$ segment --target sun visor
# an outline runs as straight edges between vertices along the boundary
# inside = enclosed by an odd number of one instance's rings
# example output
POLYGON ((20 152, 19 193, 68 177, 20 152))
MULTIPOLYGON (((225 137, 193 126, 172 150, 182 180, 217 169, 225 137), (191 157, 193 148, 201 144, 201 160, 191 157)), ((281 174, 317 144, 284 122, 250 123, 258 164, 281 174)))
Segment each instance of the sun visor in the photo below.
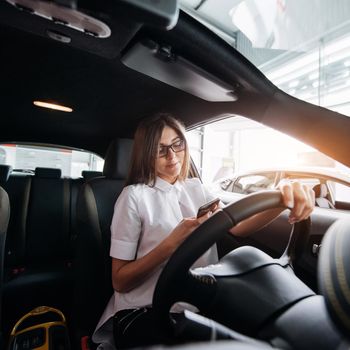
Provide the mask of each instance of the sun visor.
POLYGON ((171 47, 159 45, 153 41, 149 40, 145 40, 137 43, 123 55, 122 62, 128 67, 155 79, 160 81, 205 100, 213 102, 235 101, 239 98, 236 93, 237 86, 231 86, 224 82, 219 80, 215 77, 172 51, 171 47))

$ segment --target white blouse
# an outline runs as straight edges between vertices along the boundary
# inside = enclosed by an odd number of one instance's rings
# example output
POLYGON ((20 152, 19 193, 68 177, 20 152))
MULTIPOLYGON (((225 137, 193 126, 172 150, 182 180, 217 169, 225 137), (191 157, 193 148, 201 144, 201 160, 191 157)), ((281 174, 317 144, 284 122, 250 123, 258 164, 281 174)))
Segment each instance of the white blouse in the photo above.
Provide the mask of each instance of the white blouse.
MULTIPOLYGON (((125 187, 116 202, 111 227, 111 239, 110 256, 118 259, 127 260, 137 259, 145 255, 155 248, 159 243, 167 237, 183 218, 195 217, 199 207, 215 198, 207 192, 199 179, 195 178, 178 181, 173 185, 158 177, 153 187, 143 184, 132 185, 125 187)), ((166 261, 154 271, 146 281, 139 286, 126 293, 119 293, 115 291, 102 316, 96 329, 98 329, 119 310, 151 306, 153 294, 158 278, 166 263, 166 261)), ((196 261, 193 267, 205 266, 218 262, 216 246, 213 246, 202 256, 196 261)), ((99 342, 97 331, 92 340, 99 342)))

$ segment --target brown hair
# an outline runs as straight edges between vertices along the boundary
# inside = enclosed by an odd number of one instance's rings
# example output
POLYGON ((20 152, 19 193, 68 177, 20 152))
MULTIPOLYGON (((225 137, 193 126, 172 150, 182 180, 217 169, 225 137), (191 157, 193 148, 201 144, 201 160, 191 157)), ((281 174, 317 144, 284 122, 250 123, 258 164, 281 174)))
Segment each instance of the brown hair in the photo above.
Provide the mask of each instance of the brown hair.
POLYGON ((179 137, 185 141, 185 153, 184 160, 179 177, 180 180, 187 178, 189 170, 189 151, 185 136, 185 129, 183 124, 178 119, 167 113, 158 113, 153 116, 140 122, 134 136, 134 141, 129 172, 126 183, 126 185, 130 185, 139 183, 148 184, 154 187, 156 176, 155 165, 160 139, 164 128, 167 126, 171 128, 177 133, 179 137))

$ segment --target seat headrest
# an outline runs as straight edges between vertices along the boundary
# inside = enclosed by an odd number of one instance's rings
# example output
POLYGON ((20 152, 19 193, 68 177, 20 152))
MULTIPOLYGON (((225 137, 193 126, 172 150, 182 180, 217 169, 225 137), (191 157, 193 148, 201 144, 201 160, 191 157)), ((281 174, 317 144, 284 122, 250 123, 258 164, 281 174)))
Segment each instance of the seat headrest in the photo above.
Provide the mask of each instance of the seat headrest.
POLYGON ((315 197, 318 198, 326 198, 328 192, 326 184, 316 184, 313 189, 315 193, 315 197))
POLYGON ((100 171, 85 170, 83 171, 82 172, 82 176, 85 180, 89 180, 96 177, 102 176, 102 172, 100 171))
POLYGON ((133 139, 116 139, 111 142, 108 148, 105 158, 104 168, 103 169, 103 175, 108 178, 119 179, 126 179, 128 173, 133 143, 133 139))
POLYGON ((39 167, 35 168, 35 175, 36 177, 45 178, 52 178, 57 179, 61 178, 61 169, 53 168, 52 168, 39 167))
POLYGON ((6 183, 9 177, 12 170, 12 167, 9 165, 4 165, 0 164, 0 185, 6 183))

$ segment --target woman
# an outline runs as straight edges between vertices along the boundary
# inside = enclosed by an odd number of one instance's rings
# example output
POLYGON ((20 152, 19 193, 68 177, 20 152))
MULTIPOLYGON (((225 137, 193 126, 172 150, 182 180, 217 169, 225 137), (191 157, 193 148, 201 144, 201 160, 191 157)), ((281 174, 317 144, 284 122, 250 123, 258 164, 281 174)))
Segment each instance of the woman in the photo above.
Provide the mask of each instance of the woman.
MULTIPOLYGON (((117 348, 125 348, 151 344, 171 342, 156 328, 152 306, 152 298, 157 280, 166 262, 183 240, 213 213, 209 212, 200 218, 196 218, 197 208, 214 198, 205 189, 197 178, 188 178, 189 164, 189 153, 183 125, 179 121, 167 114, 158 114, 140 124, 135 135, 130 170, 126 186, 116 202, 111 228, 112 283, 115 291, 113 300, 109 305, 100 323, 115 313, 114 320, 114 336, 117 348)), ((285 205, 291 208, 289 219, 290 224, 307 218, 313 210, 314 196, 313 191, 297 182, 292 183, 286 182, 279 186, 285 205)), ((230 230, 232 234, 241 236, 255 231, 274 219, 283 209, 275 209, 253 216, 230 230)), ((216 249, 214 245, 195 263, 194 268, 218 262, 216 249)))

